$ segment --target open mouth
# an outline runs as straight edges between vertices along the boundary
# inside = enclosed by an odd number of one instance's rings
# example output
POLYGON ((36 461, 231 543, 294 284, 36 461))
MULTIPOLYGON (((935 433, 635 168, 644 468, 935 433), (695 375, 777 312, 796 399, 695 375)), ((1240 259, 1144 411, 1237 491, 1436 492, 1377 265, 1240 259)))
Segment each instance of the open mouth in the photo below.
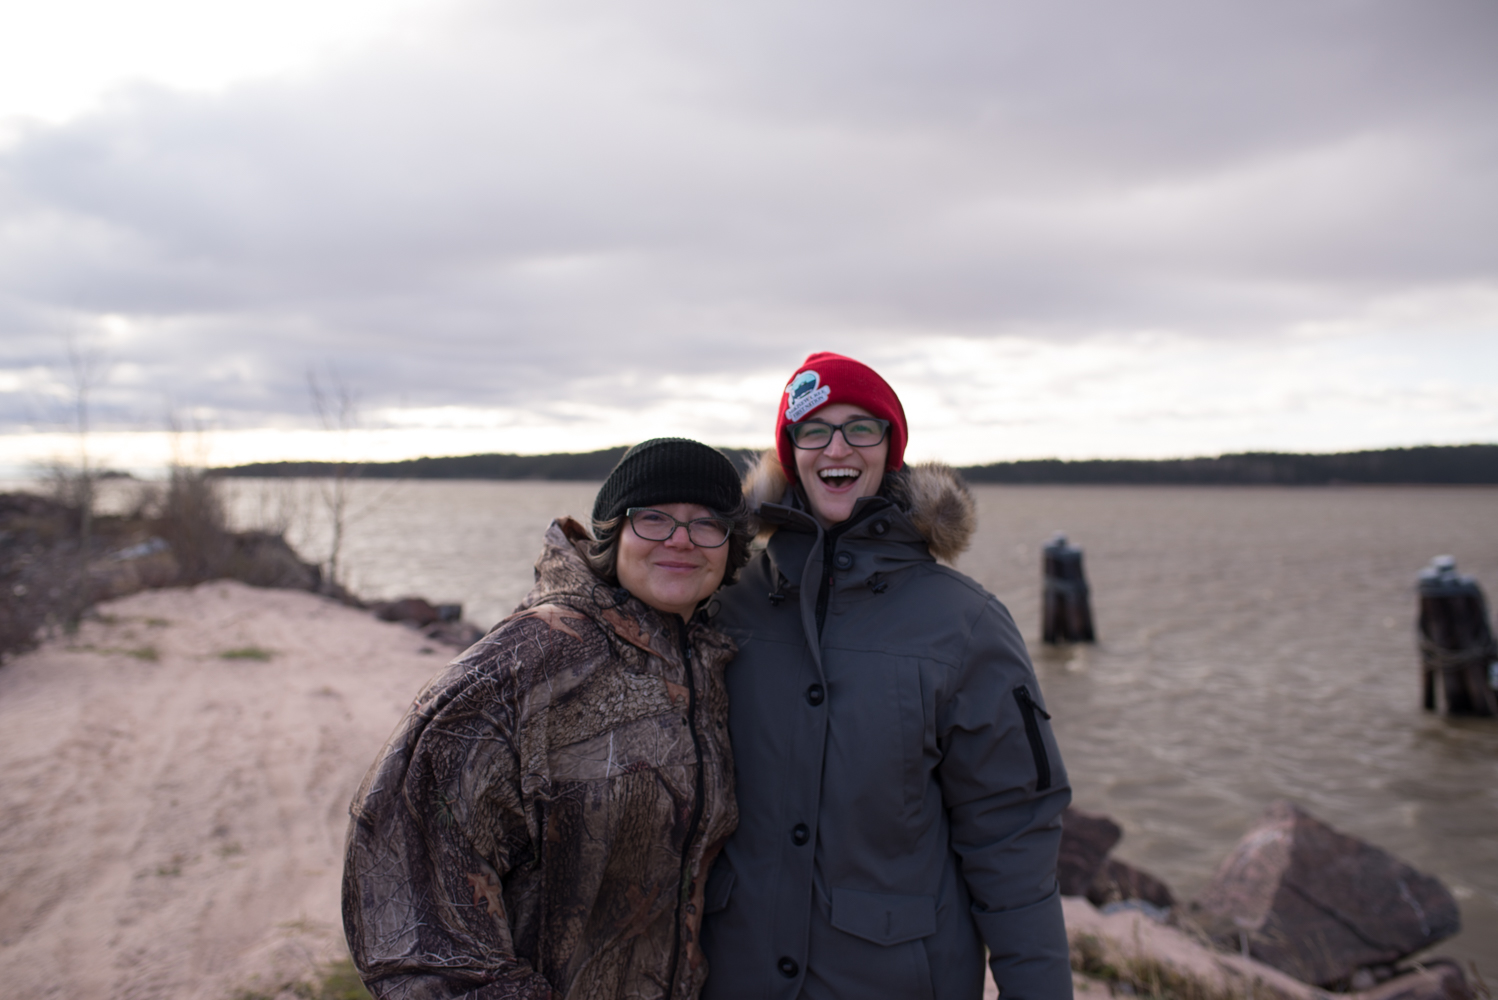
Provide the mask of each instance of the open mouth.
POLYGON ((817 474, 819 480, 833 490, 850 486, 856 482, 862 474, 860 470, 846 467, 835 467, 819 470, 817 474))

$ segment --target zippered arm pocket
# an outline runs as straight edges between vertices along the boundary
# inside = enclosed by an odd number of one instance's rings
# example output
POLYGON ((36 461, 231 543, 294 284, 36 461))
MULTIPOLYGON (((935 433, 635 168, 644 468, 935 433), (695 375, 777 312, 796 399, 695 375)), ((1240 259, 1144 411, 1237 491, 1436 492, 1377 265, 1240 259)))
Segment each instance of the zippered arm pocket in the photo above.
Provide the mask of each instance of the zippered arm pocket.
POLYGON ((1014 689, 1013 694, 1019 706, 1027 736, 1035 762, 1037 776, 1036 791, 1042 791, 1051 787, 1051 765, 1037 718, 1037 714, 1050 721, 1051 716, 1035 702, 1027 687, 1022 685, 1014 689))

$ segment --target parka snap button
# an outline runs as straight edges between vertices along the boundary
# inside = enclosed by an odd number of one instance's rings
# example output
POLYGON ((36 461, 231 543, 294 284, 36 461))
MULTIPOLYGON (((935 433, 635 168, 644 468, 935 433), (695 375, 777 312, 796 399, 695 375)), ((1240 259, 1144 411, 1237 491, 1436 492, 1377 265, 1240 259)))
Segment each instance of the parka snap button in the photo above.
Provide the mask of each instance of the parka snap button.
POLYGON ((779 959, 778 964, 778 968, 781 974, 787 978, 795 978, 799 971, 799 964, 792 958, 787 956, 779 959))
POLYGON ((818 684, 813 684, 807 690, 806 695, 806 699, 810 705, 814 707, 822 704, 825 698, 825 691, 822 685, 818 684))
POLYGON ((839 552, 835 558, 835 565, 840 569, 846 570, 852 566, 854 559, 851 553, 845 552, 839 552))
POLYGON ((877 536, 883 536, 890 529, 887 521, 881 519, 874 522, 871 527, 872 533, 877 536))
POLYGON ((810 836, 810 832, 807 824, 797 824, 793 829, 791 835, 793 842, 796 846, 803 846, 808 843, 810 836))

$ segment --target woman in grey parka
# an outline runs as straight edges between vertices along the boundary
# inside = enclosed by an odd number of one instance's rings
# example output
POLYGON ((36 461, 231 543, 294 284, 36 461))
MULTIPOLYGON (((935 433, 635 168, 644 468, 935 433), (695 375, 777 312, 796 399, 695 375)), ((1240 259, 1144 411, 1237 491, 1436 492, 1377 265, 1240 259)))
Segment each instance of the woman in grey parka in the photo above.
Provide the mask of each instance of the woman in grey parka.
POLYGON ((777 452, 764 458, 744 487, 771 538, 721 600, 716 624, 736 640, 740 653, 726 671, 740 821, 707 882, 703 944, 711 969, 703 1000, 917 1000, 976 1000, 981 996, 984 947, 1003 1000, 1066 1000, 1073 992, 1055 869, 1062 811, 1071 794, 1024 643, 1005 607, 973 581, 935 560, 952 558, 965 547, 974 524, 973 503, 956 473, 941 465, 903 467, 906 421, 897 396, 873 370, 849 358, 822 352, 808 358, 786 388, 777 421, 777 452))

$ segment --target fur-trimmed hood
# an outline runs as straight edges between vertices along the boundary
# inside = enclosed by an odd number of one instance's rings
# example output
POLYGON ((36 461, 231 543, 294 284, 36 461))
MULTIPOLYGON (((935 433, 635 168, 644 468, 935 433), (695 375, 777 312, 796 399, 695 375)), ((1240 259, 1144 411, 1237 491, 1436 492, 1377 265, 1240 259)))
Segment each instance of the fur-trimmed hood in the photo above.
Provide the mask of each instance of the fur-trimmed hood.
MULTIPOLYGON (((886 494, 894 504, 906 513, 914 527, 926 541, 932 555, 950 564, 968 547, 976 527, 975 504, 966 483, 954 469, 944 463, 926 462, 906 466, 894 473, 886 473, 886 494)), ((767 450, 752 463, 745 476, 743 490, 751 510, 757 516, 763 504, 783 504, 803 510, 805 504, 798 490, 791 492, 791 486, 774 450, 767 450)), ((762 539, 775 532, 778 525, 760 520, 756 526, 762 539)))

